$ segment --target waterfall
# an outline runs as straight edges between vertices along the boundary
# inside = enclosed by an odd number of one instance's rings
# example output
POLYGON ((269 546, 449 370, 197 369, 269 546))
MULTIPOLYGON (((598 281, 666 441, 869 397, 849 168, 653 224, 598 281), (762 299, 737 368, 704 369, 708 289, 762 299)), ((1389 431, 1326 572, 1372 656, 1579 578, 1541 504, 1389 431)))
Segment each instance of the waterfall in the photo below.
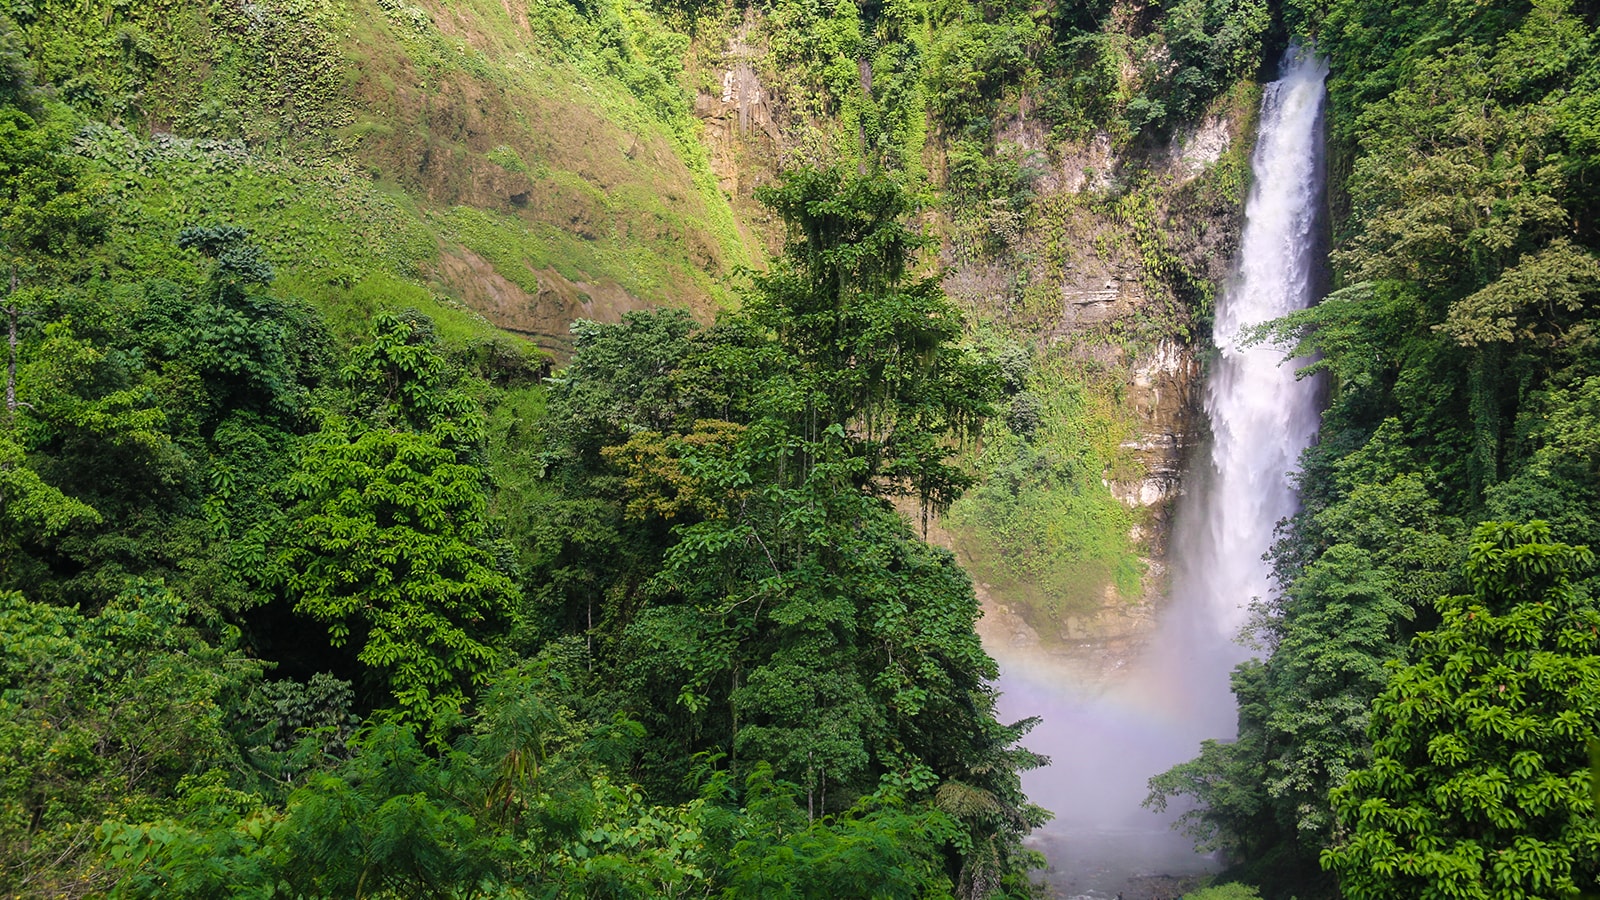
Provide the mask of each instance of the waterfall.
POLYGON ((1245 341, 1251 327, 1305 307, 1314 299, 1321 255, 1319 220, 1324 180, 1322 108, 1327 65, 1313 54, 1292 48, 1283 61, 1282 77, 1264 88, 1257 143, 1252 159, 1253 181, 1233 277, 1220 295, 1214 324, 1215 347, 1203 401, 1212 431, 1209 452, 1193 453, 1176 514, 1172 543, 1172 600, 1148 648, 1125 678, 1100 692, 1075 694, 1057 678, 1040 677, 1003 662, 1002 713, 1045 718, 1026 744, 1052 757, 1053 765, 1024 777, 1028 793, 1058 815, 1035 839, 1051 861, 1051 882, 1068 897, 1113 898, 1142 876, 1194 874, 1216 868, 1217 860, 1195 855, 1188 839, 1169 828, 1178 811, 1160 817, 1141 807, 1150 777, 1195 756, 1203 739, 1232 737, 1237 724, 1228 673, 1250 653, 1237 640, 1253 599, 1272 593, 1270 565, 1263 560, 1278 521, 1294 513, 1297 501, 1290 473, 1316 433, 1318 402, 1312 382, 1295 380, 1295 365, 1283 363, 1281 348, 1245 341))
POLYGON ((1212 456, 1215 478, 1201 501, 1210 544, 1197 547, 1194 591, 1208 598, 1207 610, 1224 636, 1232 636, 1244 622, 1246 608, 1240 601, 1265 594, 1270 571, 1260 555, 1269 547, 1276 522, 1294 512, 1297 501, 1288 474, 1315 434, 1319 414, 1311 383, 1296 382, 1293 365, 1282 364, 1282 349, 1268 345, 1241 346, 1245 331, 1310 304, 1320 256, 1317 223, 1323 189, 1321 116, 1326 63, 1307 52, 1290 55, 1284 78, 1268 86, 1263 96, 1259 139, 1252 162, 1254 182, 1247 205, 1235 279, 1219 300, 1214 330, 1218 353, 1207 383, 1206 408, 1213 437, 1212 456))

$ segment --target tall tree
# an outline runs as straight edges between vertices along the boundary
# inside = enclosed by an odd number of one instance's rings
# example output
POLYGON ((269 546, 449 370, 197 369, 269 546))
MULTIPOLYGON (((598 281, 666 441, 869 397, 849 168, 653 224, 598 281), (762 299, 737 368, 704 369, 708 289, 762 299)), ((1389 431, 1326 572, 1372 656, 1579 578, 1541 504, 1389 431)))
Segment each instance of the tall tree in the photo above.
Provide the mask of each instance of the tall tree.
MULTIPOLYGON (((783 258, 770 273, 760 276, 745 309, 751 321, 775 334, 788 364, 768 400, 807 445, 827 442, 832 428, 851 455, 865 464, 851 476, 857 483, 892 493, 908 493, 936 511, 946 509, 972 481, 969 475, 950 463, 952 439, 972 434, 992 410, 1001 380, 997 369, 959 347, 963 318, 940 288, 937 273, 917 274, 918 253, 930 243, 909 224, 916 208, 914 195, 893 178, 849 176, 836 169, 800 169, 758 195, 789 224, 789 239, 783 258)), ((803 448, 797 477, 803 477, 816 453, 803 448)))
POLYGON ((497 655, 491 644, 512 618, 517 588, 490 547, 485 474, 473 458, 482 430, 479 414, 445 377, 446 365, 418 320, 385 312, 376 318, 377 338, 368 346, 354 351, 346 373, 360 406, 373 405, 366 421, 331 415, 311 441, 287 489, 292 504, 274 539, 275 561, 269 578, 286 592, 298 613, 326 624, 334 646, 356 642, 358 661, 381 673, 389 692, 406 714, 427 725, 441 724, 496 667, 497 655))
MULTIPOLYGON (((946 861, 962 896, 983 896, 1022 869, 1020 839, 1046 815, 1022 797, 1017 772, 1041 761, 1013 746, 1029 723, 1007 728, 994 720, 993 667, 971 627, 979 610, 970 583, 949 555, 918 542, 887 498, 907 494, 934 508, 954 499, 968 478, 950 462, 961 436, 989 414, 1001 381, 997 368, 961 344, 962 318, 931 276, 914 275, 924 241, 906 222, 915 205, 903 187, 890 180, 800 169, 764 196, 792 228, 785 259, 757 281, 743 311, 698 332, 681 314, 638 314, 613 327, 581 325, 579 358, 557 378, 551 397, 554 474, 586 497, 583 525, 550 560, 549 573, 571 592, 563 619, 580 623, 596 647, 595 665, 613 672, 627 709, 649 730, 639 765, 653 787, 682 784, 694 753, 718 750, 740 776, 763 766, 801 789, 806 816, 817 823, 850 809, 885 779, 902 779, 916 803, 943 803, 961 835, 946 861), (571 577, 598 567, 573 564, 581 541, 614 568, 609 584, 571 577)), ((567 516, 577 510, 577 497, 561 502, 567 516)))

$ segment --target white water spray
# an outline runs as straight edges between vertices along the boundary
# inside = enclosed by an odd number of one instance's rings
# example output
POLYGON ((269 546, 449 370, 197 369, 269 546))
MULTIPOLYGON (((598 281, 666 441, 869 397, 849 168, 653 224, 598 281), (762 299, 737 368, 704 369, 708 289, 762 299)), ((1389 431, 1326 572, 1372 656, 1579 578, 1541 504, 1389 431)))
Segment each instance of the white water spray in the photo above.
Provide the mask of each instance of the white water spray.
POLYGON ((1320 245, 1318 224, 1323 192, 1322 109, 1327 65, 1310 53, 1289 51, 1281 78, 1265 88, 1236 274, 1219 298, 1214 330, 1217 352, 1210 367, 1204 404, 1213 432, 1209 456, 1192 459, 1172 538, 1173 598, 1157 634, 1128 677, 1098 694, 1074 694, 1056 678, 1030 671, 995 648, 1004 668, 1002 714, 1045 717, 1026 744, 1053 758, 1053 765, 1024 777, 1029 794, 1058 815, 1037 837, 1053 866, 1049 881, 1073 898, 1135 897, 1140 876, 1195 874, 1215 867, 1217 861, 1195 855, 1188 839, 1169 829, 1176 810, 1163 818, 1141 808, 1149 778, 1196 755, 1202 739, 1233 736, 1236 712, 1228 681, 1230 670, 1249 654, 1236 640, 1253 600, 1271 594, 1270 567, 1263 559, 1278 521, 1294 513, 1297 501, 1289 474, 1315 434, 1319 414, 1313 383, 1298 381, 1278 346, 1243 344, 1251 327, 1305 307, 1315 298, 1320 245))

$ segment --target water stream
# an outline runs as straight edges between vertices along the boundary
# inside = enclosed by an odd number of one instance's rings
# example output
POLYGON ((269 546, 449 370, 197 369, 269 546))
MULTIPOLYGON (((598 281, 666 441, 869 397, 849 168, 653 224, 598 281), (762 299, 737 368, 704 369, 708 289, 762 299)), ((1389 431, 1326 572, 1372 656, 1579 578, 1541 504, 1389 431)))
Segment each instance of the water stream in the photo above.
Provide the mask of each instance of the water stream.
POLYGON ((1228 686, 1229 671, 1250 653, 1236 641, 1252 600, 1270 593, 1270 567, 1263 560, 1277 522, 1293 512, 1297 503, 1289 473, 1315 434, 1318 416, 1314 385, 1296 379, 1279 348, 1240 342, 1249 327, 1306 306, 1314 299, 1321 251, 1319 222, 1324 182, 1322 115, 1326 63, 1310 54, 1290 50, 1279 80, 1265 87, 1236 273, 1219 298, 1214 331, 1217 351, 1208 368, 1204 402, 1212 438, 1192 455, 1173 525, 1171 602, 1147 650, 1116 683, 1091 689, 1074 686, 1046 661, 1007 658, 1004 648, 994 648, 1003 668, 1001 714, 1045 718, 1026 743, 1055 762, 1023 778, 1030 795, 1058 816, 1034 838, 1052 863, 1047 879, 1062 896, 1078 898, 1161 896, 1151 876, 1199 874, 1217 868, 1218 860, 1195 854, 1188 839, 1170 829, 1179 809, 1160 816, 1141 807, 1150 777, 1196 755, 1201 739, 1233 736, 1236 710, 1228 686))

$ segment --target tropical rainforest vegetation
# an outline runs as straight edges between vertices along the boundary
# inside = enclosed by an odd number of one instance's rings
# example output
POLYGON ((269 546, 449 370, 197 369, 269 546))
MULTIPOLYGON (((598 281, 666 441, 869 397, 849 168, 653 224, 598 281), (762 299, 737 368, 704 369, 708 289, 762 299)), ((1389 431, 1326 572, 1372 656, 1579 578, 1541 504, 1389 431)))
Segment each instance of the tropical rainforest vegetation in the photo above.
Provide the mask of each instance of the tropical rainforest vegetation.
MULTIPOLYGON (((1600 732, 1591 553, 1600 536, 1600 386, 1591 303, 1600 292, 1600 7, 1568 0, 1492 3, 1237 0, 714 4, 691 2, 73 2, 0 2, 0 312, 6 337, 0 461, 0 889, 6 896, 1020 897, 1032 894, 1023 837, 1048 816, 1021 793, 1019 773, 1044 761, 1017 744, 1031 724, 998 721, 972 584, 953 557, 918 538, 941 513, 994 553, 994 572, 1061 592, 1138 585, 1131 515, 1100 483, 1126 464, 1115 377, 1028 337, 1052 288, 1017 278, 1002 309, 961 309, 941 289, 939 259, 1064 268, 1080 213, 1118 225, 1084 240, 1127 245, 1157 303, 1140 328, 1078 336, 1126 347, 1204 338, 1214 289, 1189 232, 1240 203, 1242 150, 1183 187, 1142 166, 1180 125, 1240 104, 1289 36, 1311 37, 1330 58, 1334 293, 1262 334, 1312 358, 1331 402, 1300 482, 1306 503, 1273 552, 1283 596, 1260 610, 1256 631, 1271 655, 1236 671, 1241 732, 1153 781, 1156 798, 1197 798, 1189 825, 1267 897, 1576 897, 1600 877, 1600 827, 1590 795, 1588 742, 1600 732), (694 106, 706 50, 754 23, 794 146, 750 199, 719 184, 694 106), (1042 159, 998 138, 996 123, 1033 117, 1054 147, 1100 138, 1132 161, 1093 200, 1036 202, 1042 159), (554 295, 579 311, 568 334, 506 318, 545 349, 473 312, 554 295), (611 325, 580 314, 619 295, 656 309, 606 308, 611 325), (1018 235, 1044 226, 1058 232, 1042 250, 1018 235)), ((1204 896, 1253 896, 1254 888, 1223 884, 1204 896)))
MULTIPOLYGON (((298 897, 1024 897, 1038 859, 1020 840, 1049 816, 1021 793, 1018 774, 1045 761, 1017 745, 1031 722, 999 722, 973 587, 950 553, 926 545, 901 510, 942 515, 981 474, 962 453, 987 433, 1021 462, 1069 431, 1040 428, 1043 401, 1081 402, 1071 385, 1029 391, 1029 353, 1004 334, 980 334, 941 289, 927 215, 951 215, 922 183, 930 129, 954 148, 955 215, 1021 214, 1028 177, 995 146, 982 117, 1019 86, 1045 86, 1063 135, 1111 126, 1120 144, 1200 106, 1254 66, 1265 7, 1248 6, 1226 51, 1212 55, 1203 25, 1234 7, 1184 6, 1183 77, 1148 67, 1119 81, 1117 62, 1161 55, 1159 26, 1136 47, 1096 39, 1110 8, 1044 15, 1026 4, 772 5, 768 74, 791 100, 800 153, 758 194, 754 220, 716 182, 692 107, 695 36, 726 34, 733 7, 618 2, 424 8, 400 2, 114 3, 0 6, 0 238, 6 366, 0 441, 0 889, 5 896, 298 897), (527 327, 552 356, 468 308, 503 294, 590 304, 597 293, 681 308, 606 311, 619 322, 527 327), (1070 85, 1079 58, 1094 59, 1104 85, 1070 85)), ((1107 497, 1074 501, 1098 525, 1106 570, 1127 569, 1126 515, 1107 497)), ((1100 477, 1080 460, 1066 493, 1100 477)))

